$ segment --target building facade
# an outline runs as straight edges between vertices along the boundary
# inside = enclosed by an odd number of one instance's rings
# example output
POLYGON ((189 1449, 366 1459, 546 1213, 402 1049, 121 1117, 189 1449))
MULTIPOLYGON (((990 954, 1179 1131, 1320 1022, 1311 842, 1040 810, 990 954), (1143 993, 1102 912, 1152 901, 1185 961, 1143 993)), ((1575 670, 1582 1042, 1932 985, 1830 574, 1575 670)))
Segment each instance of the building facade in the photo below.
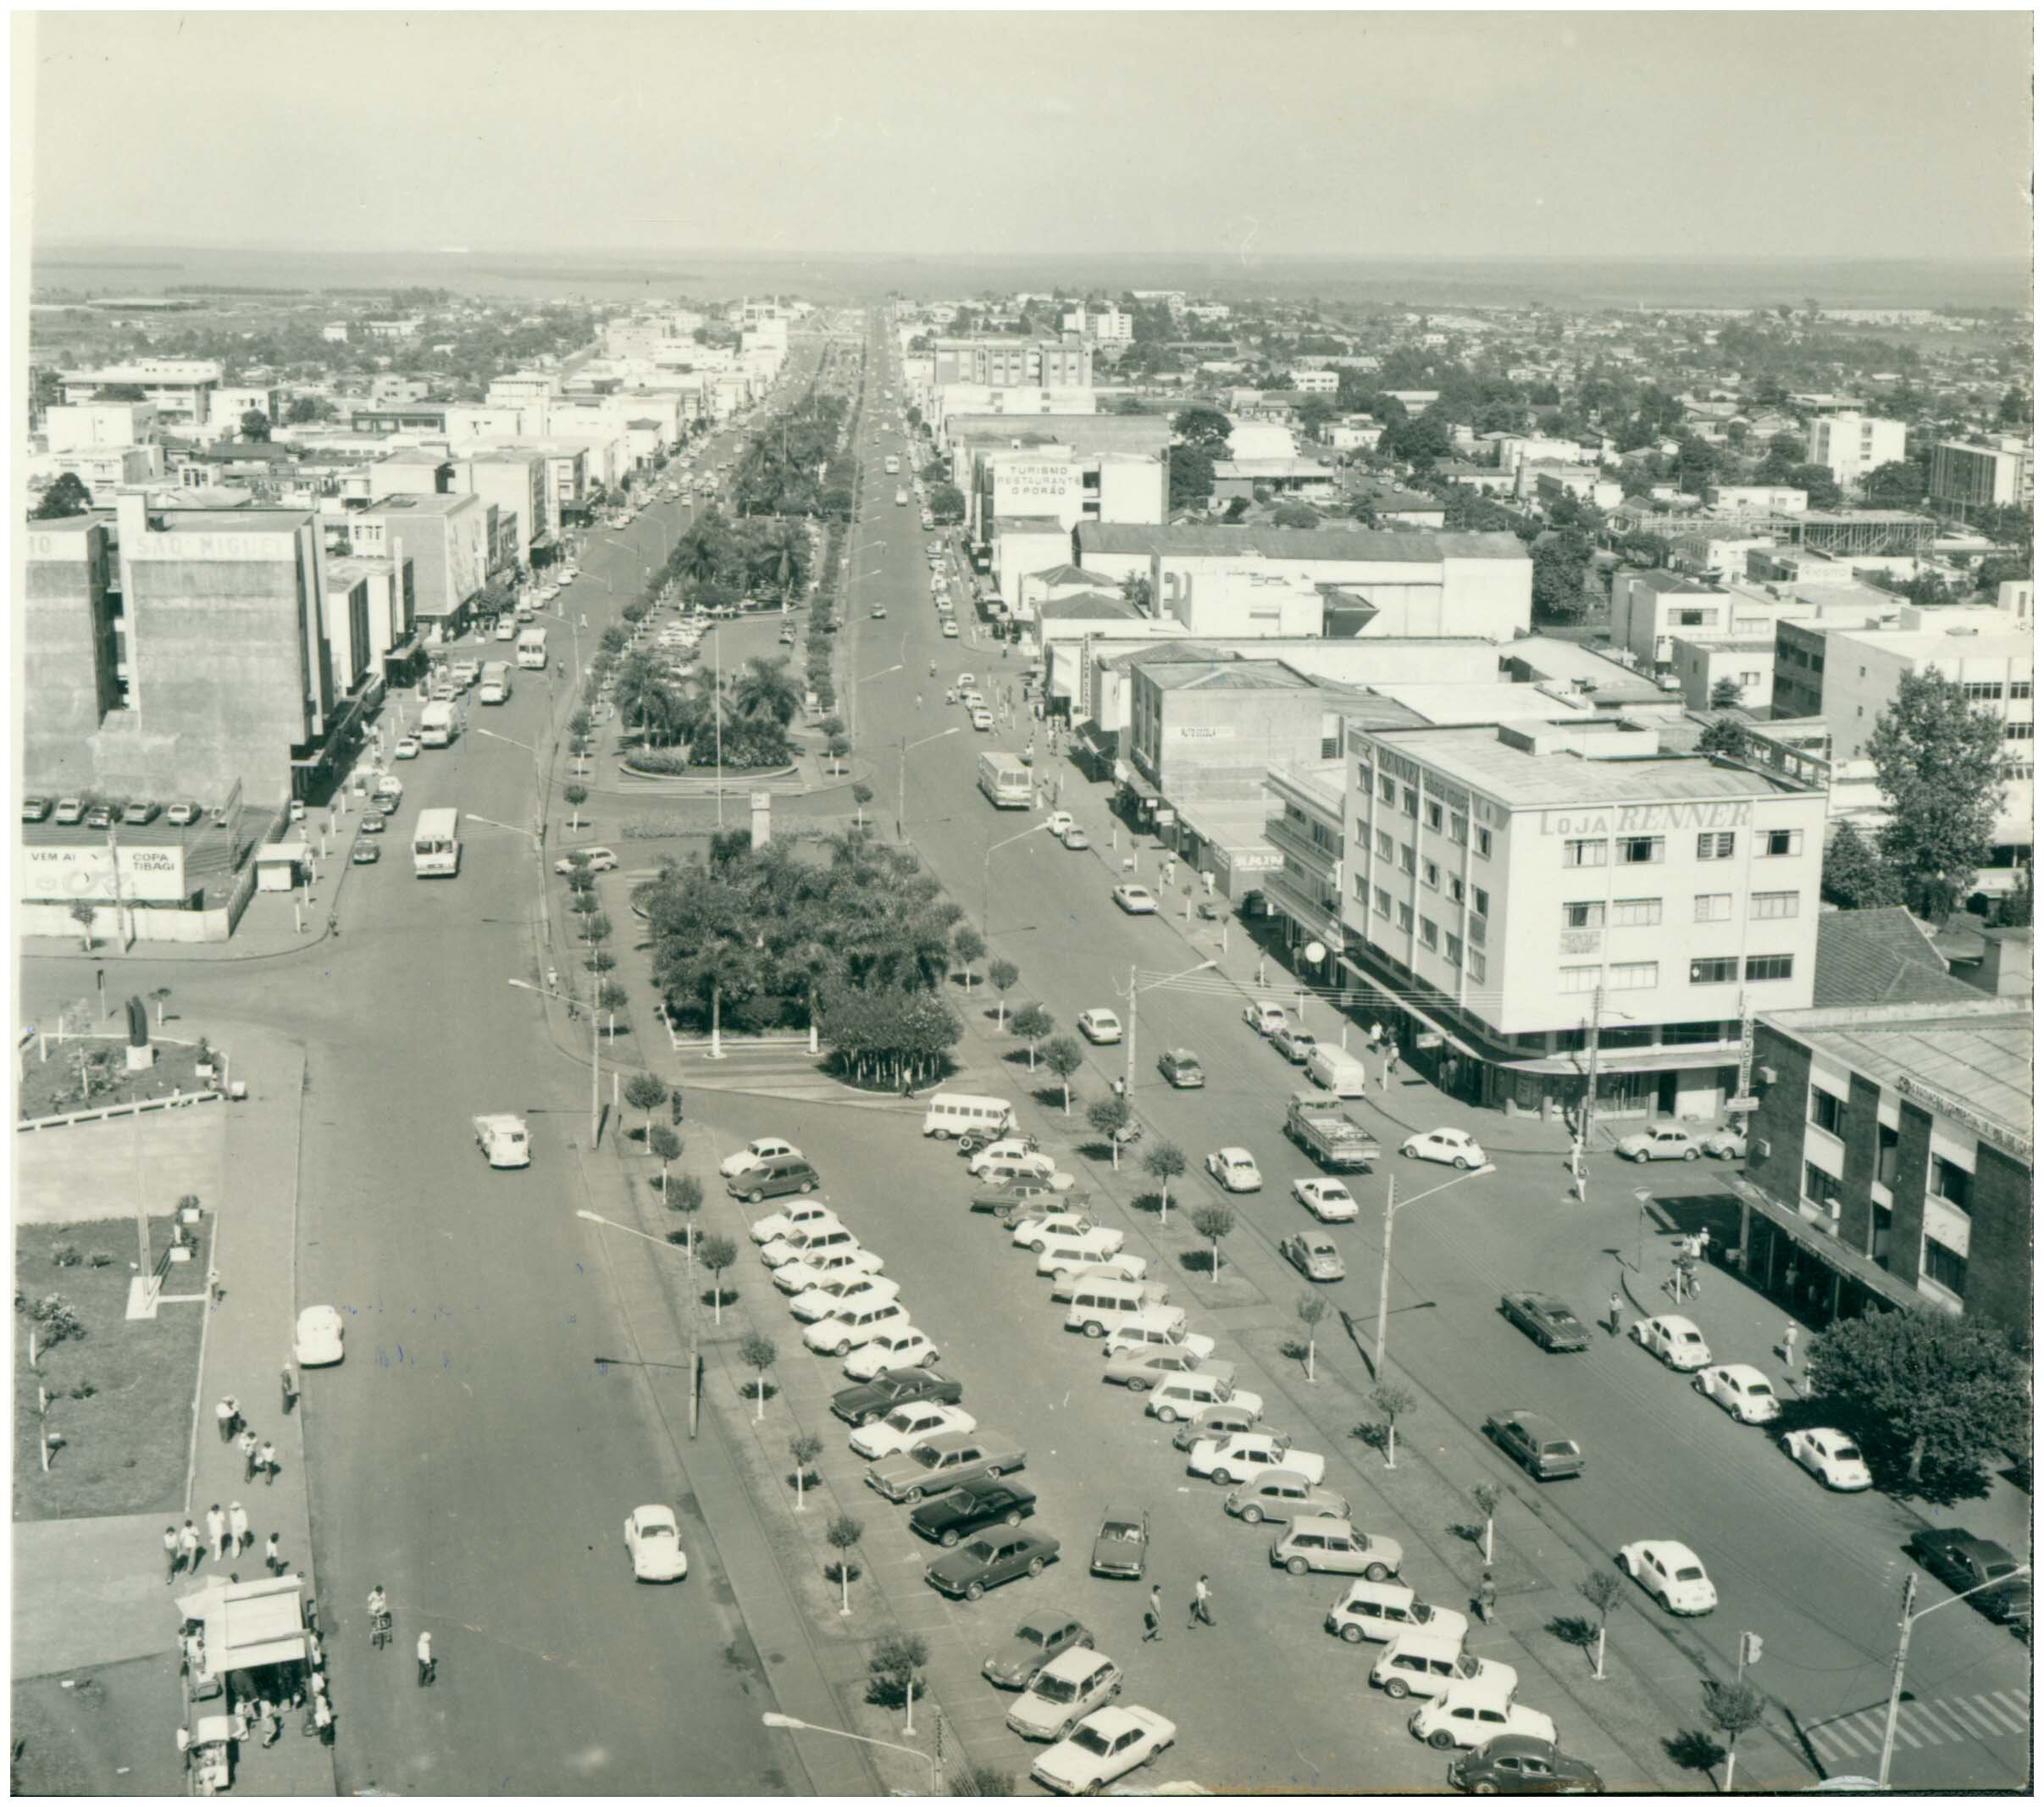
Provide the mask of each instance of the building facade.
POLYGON ((1903 460, 1906 451, 1906 427, 1903 422, 1865 415, 1852 409, 1818 417, 1809 423, 1805 441, 1809 462, 1825 466, 1842 485, 1856 489, 1869 474, 1884 463, 1903 460))
POLYGON ((1962 508, 2032 505, 2034 499, 2034 441, 2009 435, 1986 444, 1953 440, 1942 441, 1933 447, 1928 492, 1932 501, 1962 508))

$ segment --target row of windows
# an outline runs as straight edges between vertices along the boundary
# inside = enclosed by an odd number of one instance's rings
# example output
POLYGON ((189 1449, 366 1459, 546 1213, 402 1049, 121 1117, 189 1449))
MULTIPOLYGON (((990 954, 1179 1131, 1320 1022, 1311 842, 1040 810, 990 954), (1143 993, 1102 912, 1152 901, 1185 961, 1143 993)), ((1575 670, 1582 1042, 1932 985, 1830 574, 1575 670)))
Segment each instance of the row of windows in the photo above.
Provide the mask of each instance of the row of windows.
POLYGON ((2033 679, 2011 679, 2005 687, 2000 680, 1983 680, 1968 681, 1961 685, 1965 700, 1975 701, 1997 701, 2003 700, 2004 693, 2009 700, 2023 700, 2031 698, 2033 692, 2033 679))
MULTIPOLYGON (((1927 1189, 1930 1194, 1970 1217, 1975 1175, 1963 1166, 1934 1153, 1929 1160, 1927 1189)), ((1846 1100, 1813 1084, 1809 1089, 1808 1119, 1814 1126, 1842 1141, 1847 1139, 1849 1111, 1846 1100)), ((1877 1122, 1875 1181, 1892 1191, 1898 1169, 1899 1132, 1892 1127, 1877 1122)))
MULTIPOLYGON (((1448 834, 1459 845, 1470 844, 1470 823, 1465 812, 1448 811, 1440 801, 1428 799, 1425 806, 1425 820, 1430 829, 1448 834)), ((1417 820, 1421 814, 1419 792, 1411 786, 1401 786, 1390 776, 1381 776, 1377 781, 1377 795, 1385 805, 1399 807, 1406 817, 1417 820)), ((1475 831, 1475 848, 1479 857, 1488 858, 1492 851, 1492 830, 1480 826, 1475 831)), ((1369 767, 1359 762, 1359 776, 1365 790, 1369 784, 1369 767)), ((1359 840, 1362 831, 1359 823, 1359 840)))
MULTIPOLYGON (((1663 921, 1663 900, 1653 898, 1615 900, 1608 906, 1601 901, 1568 902, 1561 906, 1565 928, 1576 930, 1600 928, 1608 917, 1613 927, 1655 927, 1663 921)), ((1801 893, 1795 891, 1755 892, 1749 895, 1748 916, 1751 920, 1793 920, 1799 916, 1801 893)), ((1733 917, 1734 893, 1697 894, 1692 900, 1692 921, 1700 923, 1729 921, 1733 917)))
MULTIPOLYGON (((1564 866, 1574 867, 1602 867, 1611 862, 1611 848, 1616 846, 1616 864, 1630 865, 1663 863, 1665 855, 1665 836, 1620 836, 1615 843, 1600 839, 1570 840, 1565 843, 1564 866)), ((1794 856, 1802 853, 1803 829, 1775 829, 1758 832, 1754 852, 1760 857, 1794 856)), ((1696 857, 1702 861, 1728 860, 1736 856, 1737 831, 1709 831, 1696 837, 1696 857)))
MULTIPOLYGON (((1740 977, 1740 961, 1735 956, 1697 959, 1690 962, 1690 984, 1735 984, 1740 977)), ((1792 976, 1793 956, 1781 955, 1747 956, 1744 965, 1745 978, 1748 983, 1787 979, 1792 976)))

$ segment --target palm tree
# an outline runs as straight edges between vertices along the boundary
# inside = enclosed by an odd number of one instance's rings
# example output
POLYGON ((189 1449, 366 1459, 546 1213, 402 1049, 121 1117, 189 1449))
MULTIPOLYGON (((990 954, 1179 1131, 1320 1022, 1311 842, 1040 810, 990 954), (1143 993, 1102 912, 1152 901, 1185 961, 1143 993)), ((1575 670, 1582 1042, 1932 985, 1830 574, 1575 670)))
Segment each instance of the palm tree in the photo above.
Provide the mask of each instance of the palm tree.
POLYGON ((787 670, 787 660, 756 657, 749 660, 732 685, 732 702, 739 718, 750 720, 771 719, 784 729, 793 719, 800 707, 800 694, 787 670))

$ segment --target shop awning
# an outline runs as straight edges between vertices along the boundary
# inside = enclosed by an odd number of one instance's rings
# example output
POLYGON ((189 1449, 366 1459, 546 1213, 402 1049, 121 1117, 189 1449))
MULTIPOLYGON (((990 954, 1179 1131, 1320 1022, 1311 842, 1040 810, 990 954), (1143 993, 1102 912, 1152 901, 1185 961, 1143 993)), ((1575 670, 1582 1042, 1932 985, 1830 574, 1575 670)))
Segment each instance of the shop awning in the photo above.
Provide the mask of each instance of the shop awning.
POLYGON ((1116 760, 1114 770, 1115 779, 1139 799, 1153 806, 1162 803, 1163 798, 1158 788, 1130 763, 1124 760, 1116 760))
POLYGON ((303 1578, 295 1575, 237 1583, 219 1582, 179 1599, 177 1606, 186 1620, 199 1621, 202 1628, 205 1672, 211 1676, 301 1660, 310 1655, 302 1608, 303 1578))
POLYGON ((1368 991, 1385 1000, 1393 1007, 1426 1026, 1426 1030, 1463 1057, 1491 1065, 1490 1057, 1483 1056, 1453 1031, 1446 1028, 1426 1010, 1395 991, 1386 982, 1377 978, 1345 956, 1340 956, 1338 963, 1368 991))
POLYGON ((1899 1308, 1920 1308, 1926 1303, 1922 1294, 1830 1231, 1828 1217, 1822 1226, 1742 1177, 1734 1174, 1727 1181, 1733 1193, 1826 1267, 1899 1308))
MULTIPOLYGON (((1598 1064, 1600 1076, 1615 1073, 1685 1071, 1737 1066, 1740 1054, 1736 1045, 1695 1046, 1658 1046, 1638 1048, 1600 1048, 1598 1064)), ((1572 1050, 1560 1055, 1498 1062, 1501 1070, 1587 1078, 1587 1050, 1572 1050)))

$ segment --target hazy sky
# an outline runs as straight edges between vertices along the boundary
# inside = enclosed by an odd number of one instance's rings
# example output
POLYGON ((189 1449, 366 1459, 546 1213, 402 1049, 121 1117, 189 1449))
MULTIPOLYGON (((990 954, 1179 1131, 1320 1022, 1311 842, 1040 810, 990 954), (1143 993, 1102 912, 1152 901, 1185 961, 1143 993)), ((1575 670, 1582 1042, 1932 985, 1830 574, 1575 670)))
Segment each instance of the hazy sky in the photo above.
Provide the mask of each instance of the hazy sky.
POLYGON ((371 249, 749 249, 946 253, 1236 252, 1275 255, 2022 258, 2029 249, 2030 18, 2025 14, 1252 14, 1249 13, 608 14, 16 14, 16 80, 34 57, 34 229, 38 239, 371 249))

